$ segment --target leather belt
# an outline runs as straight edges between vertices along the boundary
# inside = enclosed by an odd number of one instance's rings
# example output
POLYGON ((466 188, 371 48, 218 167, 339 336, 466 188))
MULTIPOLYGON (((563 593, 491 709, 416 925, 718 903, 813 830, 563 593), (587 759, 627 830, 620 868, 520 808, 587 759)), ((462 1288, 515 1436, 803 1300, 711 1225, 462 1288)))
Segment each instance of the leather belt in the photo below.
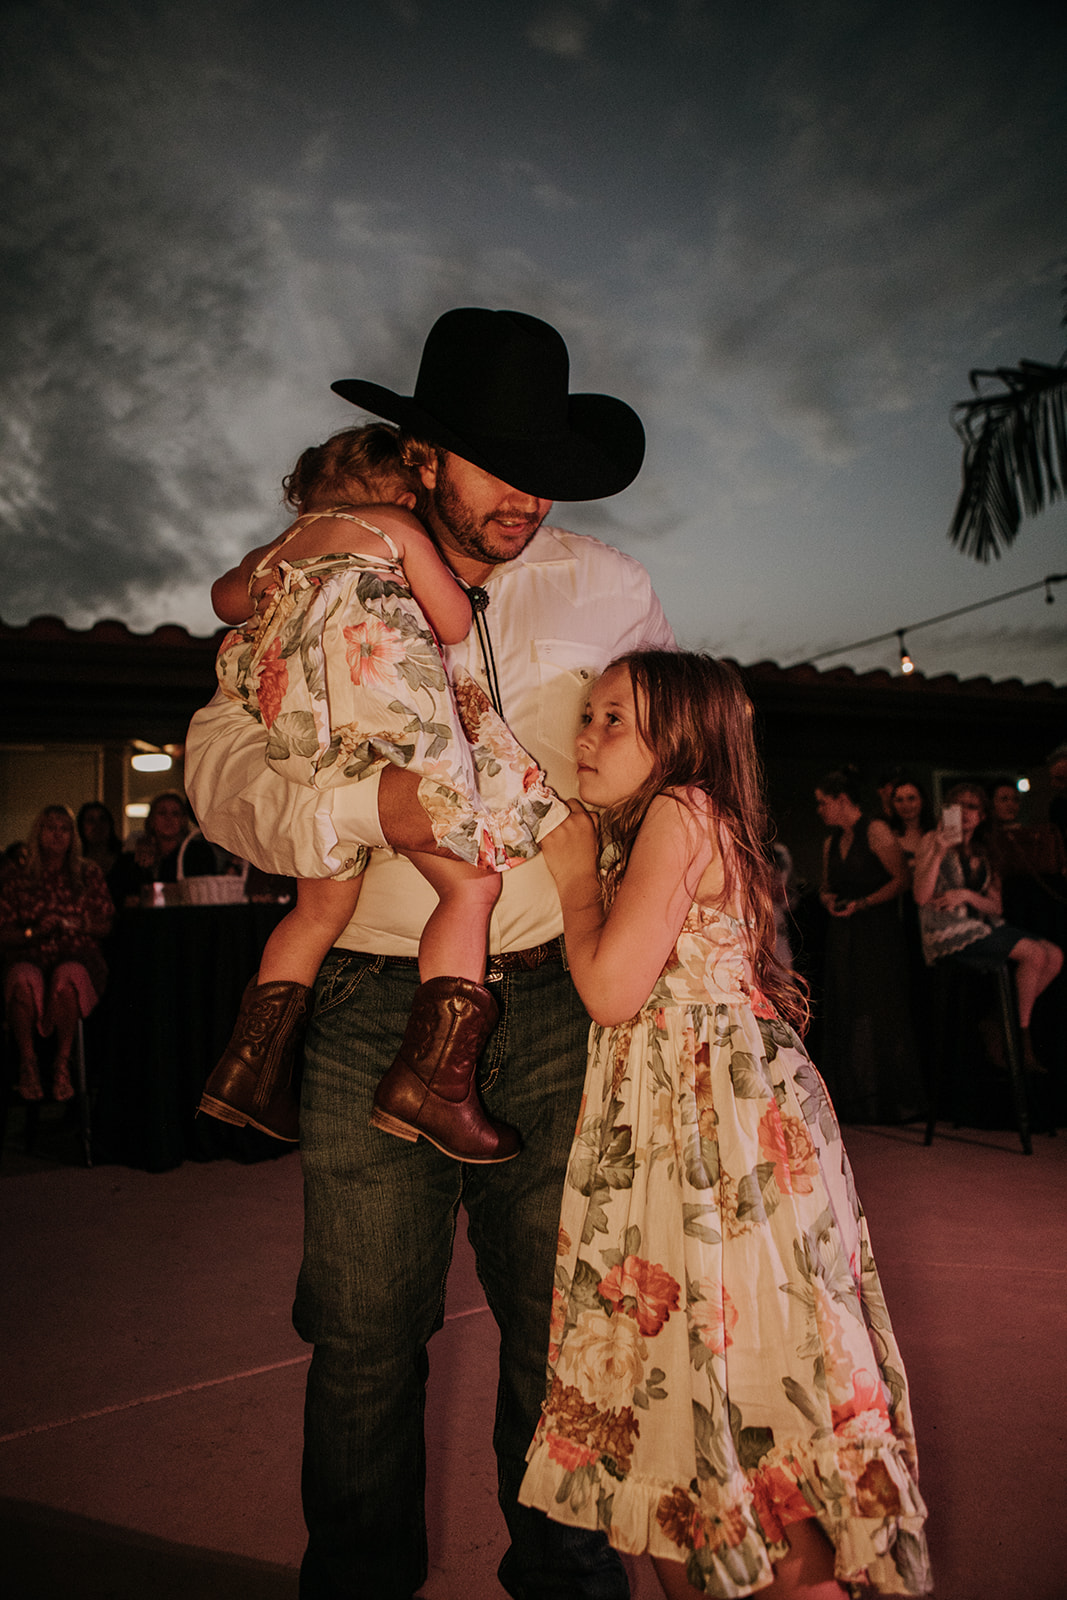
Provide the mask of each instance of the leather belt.
MULTIPOLYGON (((503 979, 508 974, 519 971, 533 971, 545 965, 565 965, 564 943, 561 936, 542 944, 525 950, 507 951, 490 956, 485 981, 489 983, 503 979)), ((383 964, 418 968, 418 957, 388 955, 382 958, 383 964)))

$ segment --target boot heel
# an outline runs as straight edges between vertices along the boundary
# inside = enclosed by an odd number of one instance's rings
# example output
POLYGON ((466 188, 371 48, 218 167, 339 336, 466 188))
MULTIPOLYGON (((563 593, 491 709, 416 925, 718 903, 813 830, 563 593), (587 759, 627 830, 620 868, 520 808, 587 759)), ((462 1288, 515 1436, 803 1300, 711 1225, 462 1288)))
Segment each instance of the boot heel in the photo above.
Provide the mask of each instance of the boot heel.
POLYGON ((259 985, 257 973, 246 987, 231 1038, 217 1066, 208 1077, 199 1105, 199 1112, 235 1127, 250 1126, 274 1138, 293 1144, 299 1139, 299 1082, 300 1054, 308 1011, 309 989, 304 985, 280 979, 259 985))
POLYGON ((248 1118, 243 1114, 204 1093, 201 1098, 196 1115, 205 1114, 235 1127, 244 1127, 248 1125, 248 1118))
POLYGON ((423 982, 416 991, 398 1055, 375 1090, 372 1126, 410 1141, 420 1134, 448 1157, 456 1161, 487 1164, 512 1159, 522 1146, 517 1130, 490 1117, 480 1100, 475 1080, 478 1057, 497 1020, 498 1008, 487 987, 462 977, 439 976, 423 982))
POLYGON ((370 1124, 379 1129, 410 1142, 415 1142, 418 1137, 417 1132, 406 1124, 375 1106, 370 1118, 370 1124))

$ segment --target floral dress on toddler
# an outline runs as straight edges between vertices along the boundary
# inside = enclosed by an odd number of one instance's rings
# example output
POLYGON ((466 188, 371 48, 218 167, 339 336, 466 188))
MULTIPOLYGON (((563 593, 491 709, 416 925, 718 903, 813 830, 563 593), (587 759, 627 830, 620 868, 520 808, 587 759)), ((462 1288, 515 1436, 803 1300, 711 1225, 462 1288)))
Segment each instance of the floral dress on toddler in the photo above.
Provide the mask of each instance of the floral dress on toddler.
MULTIPOLYGON (((250 581, 275 572, 259 612, 224 638, 217 658, 217 675, 224 692, 240 702, 267 732, 266 761, 284 778, 319 789, 362 779, 388 762, 420 773, 419 801, 427 811, 436 841, 466 861, 499 871, 536 853, 536 838, 570 814, 548 786, 537 763, 515 738, 474 678, 459 668, 450 681, 436 638, 407 581, 396 546, 386 533, 359 517, 336 509, 300 517, 283 543, 320 515, 353 522, 383 540, 381 557, 346 552, 278 562, 279 544, 264 559, 250 581)), ((324 863, 322 876, 352 877, 364 869, 365 850, 336 874, 324 863)))
POLYGON ((747 983, 744 927, 722 912, 692 906, 669 962, 644 1008, 625 1026, 592 1025, 585 1092, 564 1189, 550 1337, 547 1393, 519 1498, 559 1521, 604 1532, 620 1550, 683 1562, 691 1586, 717 1597, 747 1596, 771 1583, 788 1523, 815 1517, 835 1547, 837 1578, 881 1593, 926 1595, 930 1581, 907 1386, 839 1129, 822 1081, 795 1034, 747 983))

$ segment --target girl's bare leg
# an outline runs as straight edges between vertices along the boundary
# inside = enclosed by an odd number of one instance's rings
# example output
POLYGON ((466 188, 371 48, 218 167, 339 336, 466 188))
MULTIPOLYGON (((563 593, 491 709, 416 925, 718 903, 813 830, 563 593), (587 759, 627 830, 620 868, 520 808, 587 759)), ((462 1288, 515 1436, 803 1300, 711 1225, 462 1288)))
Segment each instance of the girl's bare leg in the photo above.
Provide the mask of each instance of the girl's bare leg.
MULTIPOLYGON (((435 842, 429 817, 418 800, 419 774, 391 765, 384 767, 379 784, 379 816, 383 833, 391 845, 411 858, 439 895, 439 903, 429 918, 420 946, 420 969, 423 980, 436 975, 469 976, 477 981, 484 977, 489 917, 499 894, 498 875, 469 865, 435 842)), ((322 962, 355 912, 362 879, 302 879, 297 884, 297 905, 273 931, 264 948, 257 979, 260 984, 282 981, 313 985, 322 962)))
MULTIPOLYGON (((759 1600, 848 1600, 848 1591, 833 1577, 834 1551, 818 1524, 812 1519, 790 1524, 785 1531, 790 1546, 788 1554, 774 1565, 775 1577, 771 1585, 758 1591, 759 1600)), ((701 1600, 702 1592, 689 1585, 684 1563, 652 1558, 656 1574, 668 1600, 701 1600)))
POLYGON ((264 948, 260 964, 258 980, 260 984, 278 981, 289 981, 309 986, 314 983, 322 962, 353 915, 358 901, 362 879, 358 877, 339 881, 334 879, 300 880, 297 886, 297 904, 272 932, 264 948))
POLYGON ((489 921, 500 892, 500 875, 468 864, 450 855, 446 857, 406 850, 405 855, 418 869, 438 895, 438 903, 425 924, 419 946, 419 968, 421 982, 444 976, 461 977, 481 984, 486 970, 489 921))
POLYGON ((438 894, 439 902, 425 925, 419 947, 420 976, 423 982, 438 976, 462 977, 481 983, 486 969, 489 919, 500 893, 499 874, 466 863, 435 841, 430 821, 418 798, 419 774, 391 765, 383 770, 379 785, 378 813, 383 833, 393 847, 410 859, 438 894))
POLYGON ((421 780, 419 773, 389 763, 382 771, 378 786, 378 814, 383 833, 393 848, 406 854, 412 852, 429 853, 455 860, 454 853, 436 843, 429 817, 418 799, 418 790, 421 780))

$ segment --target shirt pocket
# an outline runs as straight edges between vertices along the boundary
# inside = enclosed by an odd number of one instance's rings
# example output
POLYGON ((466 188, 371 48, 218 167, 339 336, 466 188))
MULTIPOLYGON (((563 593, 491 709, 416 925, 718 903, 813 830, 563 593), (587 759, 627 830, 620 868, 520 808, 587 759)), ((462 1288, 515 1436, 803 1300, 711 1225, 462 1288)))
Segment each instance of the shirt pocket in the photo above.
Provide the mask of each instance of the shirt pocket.
POLYGON ((612 653, 607 649, 588 642, 542 639, 531 642, 538 688, 538 743, 562 755, 573 764, 575 756, 575 743, 579 722, 591 685, 609 663, 612 653))

